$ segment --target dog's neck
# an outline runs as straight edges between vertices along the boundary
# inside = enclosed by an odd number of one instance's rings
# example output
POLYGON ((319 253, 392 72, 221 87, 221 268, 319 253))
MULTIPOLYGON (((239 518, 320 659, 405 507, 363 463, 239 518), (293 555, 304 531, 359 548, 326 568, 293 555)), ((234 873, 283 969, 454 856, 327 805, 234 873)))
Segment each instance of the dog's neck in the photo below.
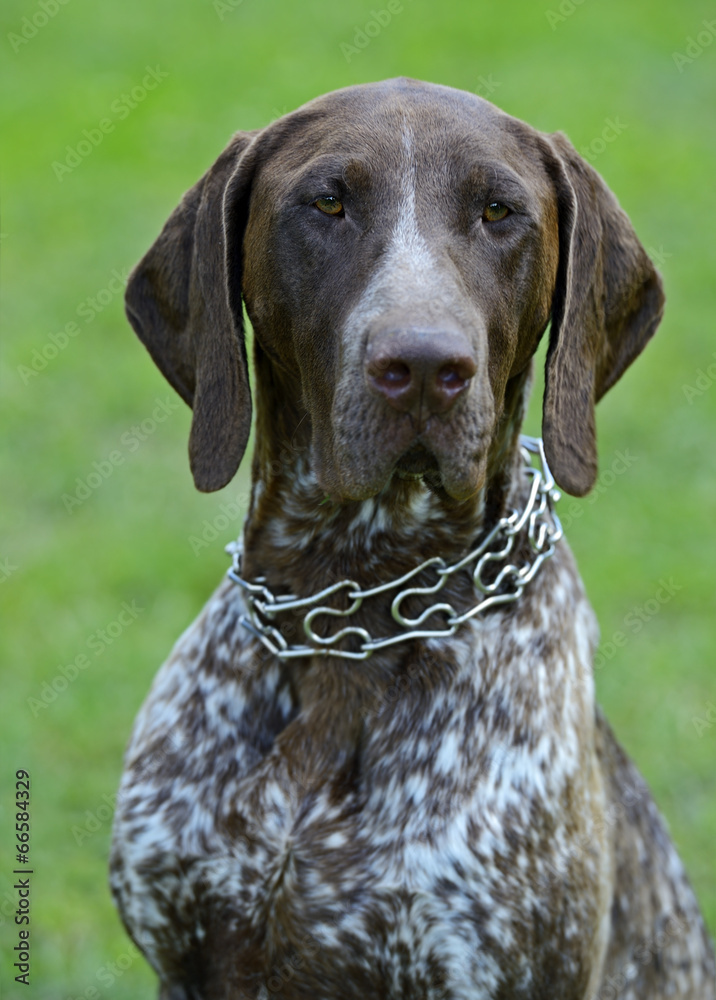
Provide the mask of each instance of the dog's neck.
POLYGON ((251 580, 261 575, 275 592, 308 596, 341 579, 352 579, 365 588, 396 578, 435 555, 454 562, 505 513, 515 488, 519 469, 519 432, 528 393, 531 372, 529 368, 508 383, 505 406, 491 445, 486 483, 472 498, 456 502, 438 488, 432 488, 422 479, 402 478, 395 473, 378 495, 363 501, 334 502, 322 491, 314 470, 310 418, 297 399, 295 378, 282 372, 259 353, 256 401, 257 416, 251 505, 244 531, 244 575, 251 580))
MULTIPOLYGON (((472 499, 459 503, 429 488, 423 481, 392 478, 379 495, 367 500, 336 504, 327 499, 319 484, 312 463, 310 419, 296 402, 296 384, 267 364, 257 379, 257 419, 251 508, 245 525, 242 576, 250 580, 262 576, 272 593, 308 597, 341 580, 351 579, 364 589, 395 580, 435 554, 456 562, 502 515, 524 482, 520 476, 519 433, 531 372, 516 377, 506 393, 508 404, 493 441, 486 484, 472 499)), ((288 661, 292 696, 302 712, 284 740, 286 760, 300 761, 305 785, 322 781, 353 760, 366 719, 378 696, 421 647, 413 642, 393 645, 356 666, 355 661, 339 658, 288 661)), ((376 637, 395 635, 396 624, 391 615, 391 594, 365 603, 349 622, 376 637)), ((474 603, 474 587, 469 573, 456 574, 441 596, 464 606, 474 603)), ((288 612, 272 620, 289 642, 306 643, 299 621, 288 612)), ((425 626, 445 628, 444 618, 433 617, 425 626)), ((409 611, 415 615, 428 606, 429 596, 409 611)))

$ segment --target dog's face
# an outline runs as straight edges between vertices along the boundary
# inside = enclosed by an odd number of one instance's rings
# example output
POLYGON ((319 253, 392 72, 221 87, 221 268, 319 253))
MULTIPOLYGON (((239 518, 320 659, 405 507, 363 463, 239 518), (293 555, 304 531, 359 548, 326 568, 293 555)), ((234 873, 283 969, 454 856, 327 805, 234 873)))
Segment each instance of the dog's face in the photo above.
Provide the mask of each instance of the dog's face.
POLYGON ((558 482, 571 493, 584 494, 596 478, 593 405, 639 352, 659 321, 663 300, 659 278, 624 215, 600 179, 561 136, 545 136, 474 95, 410 80, 350 88, 322 97, 258 133, 238 135, 209 173, 189 193, 131 279, 127 295, 129 318, 166 375, 195 410, 190 449, 196 484, 205 490, 222 487, 234 474, 248 435, 250 408, 240 327, 243 297, 261 351, 282 374, 310 419, 315 472, 323 489, 337 500, 363 499, 379 492, 394 473, 432 477, 455 499, 469 498, 484 485, 488 460, 511 380, 522 376, 551 317, 552 323, 544 414, 545 447, 558 482))
POLYGON ((438 472, 449 495, 462 498, 473 494, 483 482, 487 455, 508 379, 525 367, 548 321, 559 256, 556 196, 528 130, 506 128, 510 119, 485 101, 438 87, 365 87, 324 98, 284 122, 263 140, 274 147, 259 160, 254 176, 246 236, 243 293, 258 340, 278 365, 300 374, 300 390, 312 422, 315 467, 324 490, 336 497, 358 499, 378 493, 396 468, 409 475, 438 472))

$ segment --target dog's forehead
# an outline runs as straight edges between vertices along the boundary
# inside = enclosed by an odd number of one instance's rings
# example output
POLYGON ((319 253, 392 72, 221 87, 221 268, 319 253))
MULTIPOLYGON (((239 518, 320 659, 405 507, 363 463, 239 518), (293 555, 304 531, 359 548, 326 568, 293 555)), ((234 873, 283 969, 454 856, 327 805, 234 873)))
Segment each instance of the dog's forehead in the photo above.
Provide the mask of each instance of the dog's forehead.
POLYGON ((434 169, 442 161, 463 161, 468 168, 471 163, 501 161, 522 175, 539 172, 540 158, 536 151, 537 131, 477 95, 448 87, 402 78, 376 83, 353 86, 321 96, 275 122, 264 131, 262 165, 270 173, 304 168, 317 158, 333 154, 336 158, 360 156, 373 170, 405 169, 406 158, 434 169))

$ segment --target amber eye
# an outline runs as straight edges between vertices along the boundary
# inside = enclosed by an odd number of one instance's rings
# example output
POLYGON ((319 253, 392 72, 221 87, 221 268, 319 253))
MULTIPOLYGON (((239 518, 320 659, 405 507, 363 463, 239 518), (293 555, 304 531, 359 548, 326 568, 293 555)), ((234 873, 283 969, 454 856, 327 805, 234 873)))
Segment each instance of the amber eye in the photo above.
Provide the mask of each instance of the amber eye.
POLYGON ((324 214, 336 216, 343 213, 343 203, 338 199, 331 196, 318 198, 313 204, 324 214))
POLYGON ((488 222, 495 222, 500 221, 506 217, 509 213, 509 209, 502 203, 495 201, 487 205, 483 212, 483 219, 488 222))

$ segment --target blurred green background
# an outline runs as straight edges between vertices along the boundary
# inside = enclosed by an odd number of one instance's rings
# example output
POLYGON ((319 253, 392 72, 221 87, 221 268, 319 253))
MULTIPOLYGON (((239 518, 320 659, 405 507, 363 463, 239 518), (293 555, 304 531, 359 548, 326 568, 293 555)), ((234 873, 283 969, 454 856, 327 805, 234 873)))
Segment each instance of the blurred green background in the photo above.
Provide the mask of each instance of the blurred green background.
MULTIPOLYGON (((234 130, 256 128, 322 92, 354 83, 404 74, 478 92, 540 129, 565 131, 611 184, 664 275, 668 300, 665 320, 653 344, 599 408, 601 476, 596 494, 578 504, 565 497, 561 510, 602 628, 598 692, 617 733, 644 772, 671 827, 713 931, 716 927, 716 627, 713 614, 716 565, 714 433, 716 429, 716 304, 714 214, 716 195, 716 8, 711 4, 610 0, 480 3, 409 0, 363 49, 354 40, 383 2, 320 0, 174 0, 3 2, 2 13, 2 433, 3 482, 0 569, 2 613, 0 994, 9 997, 136 999, 155 996, 153 975, 131 949, 113 909, 105 880, 112 804, 131 723, 161 661, 227 568, 222 546, 239 531, 248 464, 223 494, 196 494, 185 457, 190 414, 164 382, 124 320, 121 294, 127 270, 148 247, 182 194, 214 160, 234 130), (12 982, 12 785, 19 766, 32 775, 32 984, 29 990, 12 982), (66 501, 89 478, 81 504, 66 501)), ((538 406, 533 406, 529 430, 539 431, 538 406)))

